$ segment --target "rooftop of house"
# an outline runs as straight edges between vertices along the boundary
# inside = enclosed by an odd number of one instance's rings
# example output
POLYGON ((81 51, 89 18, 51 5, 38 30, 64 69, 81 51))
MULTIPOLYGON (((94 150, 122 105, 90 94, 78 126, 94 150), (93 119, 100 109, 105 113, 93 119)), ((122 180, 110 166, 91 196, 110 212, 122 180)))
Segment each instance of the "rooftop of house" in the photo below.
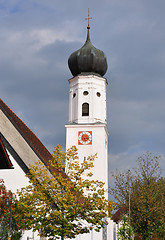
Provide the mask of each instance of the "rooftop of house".
POLYGON ((124 215, 127 211, 126 207, 122 207, 120 208, 113 214, 111 219, 115 222, 118 223, 123 215, 123 213, 124 215))
MULTIPOLYGON (((53 169, 51 167, 49 161, 52 157, 51 153, 46 148, 39 139, 32 131, 7 105, 0 99, 0 109, 5 115, 9 120, 15 128, 27 143, 33 151, 38 157, 45 165, 50 167, 50 170, 52 170, 55 172, 58 172, 58 169, 53 168, 53 169)), ((5 153, 5 147, 7 146, 7 142, 5 138, 1 132, 0 131, 0 135, 2 139, 4 145, 2 145, 5 153)), ((23 159, 21 159, 23 165, 23 159)), ((7 160, 7 155, 5 155, 6 157, 7 160)), ((66 176, 65 174, 64 172, 64 176, 66 176)), ((12 148, 12 146, 9 147, 12 148)))

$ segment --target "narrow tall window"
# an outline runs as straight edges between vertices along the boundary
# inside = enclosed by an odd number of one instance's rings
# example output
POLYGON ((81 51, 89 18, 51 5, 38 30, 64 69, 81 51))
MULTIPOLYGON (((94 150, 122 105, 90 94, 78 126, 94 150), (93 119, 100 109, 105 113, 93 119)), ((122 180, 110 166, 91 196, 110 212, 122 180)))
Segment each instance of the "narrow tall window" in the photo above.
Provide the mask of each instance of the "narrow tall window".
POLYGON ((89 104, 87 103, 83 103, 82 106, 82 116, 89 116, 89 104))

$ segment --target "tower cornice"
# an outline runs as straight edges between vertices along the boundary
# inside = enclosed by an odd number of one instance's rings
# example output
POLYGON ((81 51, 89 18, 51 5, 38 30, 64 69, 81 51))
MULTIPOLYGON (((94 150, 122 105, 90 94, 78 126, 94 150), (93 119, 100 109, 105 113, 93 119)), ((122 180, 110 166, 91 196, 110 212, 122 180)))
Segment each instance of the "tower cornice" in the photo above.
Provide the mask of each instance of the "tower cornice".
POLYGON ((96 128, 99 127, 97 128, 103 127, 104 128, 106 133, 107 133, 108 136, 109 134, 109 130, 108 132, 107 124, 101 123, 86 124, 82 124, 72 123, 67 123, 66 125, 65 123, 65 128, 78 128, 76 127, 81 128, 82 128, 86 127, 84 128, 88 127, 92 129, 92 128, 96 128))
POLYGON ((75 82, 74 81, 82 78, 87 79, 91 79, 89 80, 93 79, 97 79, 103 81, 107 82, 106 83, 107 86, 108 84, 108 82, 106 78, 104 77, 99 76, 95 74, 80 74, 76 76, 71 78, 67 81, 69 81, 69 83, 75 82))

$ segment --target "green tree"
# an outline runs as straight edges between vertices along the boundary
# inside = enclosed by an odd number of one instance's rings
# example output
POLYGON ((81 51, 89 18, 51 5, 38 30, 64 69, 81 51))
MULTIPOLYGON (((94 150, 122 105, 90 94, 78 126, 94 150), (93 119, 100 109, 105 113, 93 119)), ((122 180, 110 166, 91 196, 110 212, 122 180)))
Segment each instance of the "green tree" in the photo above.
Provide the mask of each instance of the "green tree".
POLYGON ((125 206, 127 210, 127 213, 129 213, 129 195, 130 197, 130 211, 131 225, 136 233, 141 235, 142 239, 147 240, 151 239, 154 233, 157 233, 157 235, 160 239, 163 234, 165 223, 165 179, 161 177, 161 170, 159 164, 160 156, 153 156, 148 151, 147 153, 138 158, 138 167, 131 171, 122 172, 117 171, 113 174, 115 185, 115 187, 111 189, 111 192, 116 199, 118 208, 125 206))
POLYGON ((119 240, 132 240, 134 236, 133 232, 133 228, 130 226, 128 217, 127 215, 123 215, 120 221, 120 226, 117 233, 118 237, 119 240))
POLYGON ((12 240, 18 240, 22 237, 24 229, 23 230, 19 224, 22 220, 19 215, 17 209, 17 200, 14 194, 12 194, 12 192, 7 190, 3 180, 1 178, 0 183, 0 239, 2 240, 6 240, 9 236, 9 228, 10 216, 13 216, 12 217, 11 222, 11 234, 12 240), (12 210, 11 208, 11 201, 12 203, 12 210), (12 215, 11 214, 11 210, 12 211, 12 215))
POLYGON ((35 167, 31 165, 28 176, 30 180, 30 185, 19 192, 19 200, 18 204, 21 215, 22 214, 24 221, 24 227, 27 229, 39 230, 43 236, 49 237, 49 239, 56 239, 57 236, 61 236, 61 238, 73 238, 78 234, 86 233, 93 229, 98 231, 107 224, 106 218, 109 211, 110 214, 112 208, 112 203, 105 198, 105 194, 104 183, 100 181, 92 179, 92 174, 91 170, 94 165, 94 160, 96 156, 91 156, 81 162, 79 160, 77 150, 74 146, 68 150, 66 154, 62 152, 61 148, 58 144, 54 151, 50 163, 51 167, 50 170, 42 164, 38 162, 35 167), (66 176, 62 170, 66 167, 66 176))

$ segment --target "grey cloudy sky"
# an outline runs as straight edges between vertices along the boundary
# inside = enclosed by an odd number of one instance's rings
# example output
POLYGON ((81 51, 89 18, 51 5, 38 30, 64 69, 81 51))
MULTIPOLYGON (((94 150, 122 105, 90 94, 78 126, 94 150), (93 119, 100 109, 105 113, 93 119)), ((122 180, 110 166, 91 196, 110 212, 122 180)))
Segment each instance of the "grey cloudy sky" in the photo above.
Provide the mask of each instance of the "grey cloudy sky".
MULTIPOLYGON (((92 18, 91 23, 91 40, 94 46, 104 51, 107 57, 109 68, 106 77, 108 81, 107 94, 108 124, 109 134, 109 161, 111 170, 116 168, 125 169, 135 166, 135 161, 139 155, 147 150, 164 157, 165 153, 165 13, 165 0, 159 0, 87 0, 27 0, 0 0, 0 97, 34 132, 52 153, 54 145, 61 144, 65 150, 65 125, 68 119, 68 99, 69 88, 68 79, 72 77, 67 65, 67 61, 70 54, 82 46, 86 38, 86 29, 87 23, 85 19, 89 7, 92 18)), ((165 162, 163 157, 160 165, 165 170, 165 162)))

